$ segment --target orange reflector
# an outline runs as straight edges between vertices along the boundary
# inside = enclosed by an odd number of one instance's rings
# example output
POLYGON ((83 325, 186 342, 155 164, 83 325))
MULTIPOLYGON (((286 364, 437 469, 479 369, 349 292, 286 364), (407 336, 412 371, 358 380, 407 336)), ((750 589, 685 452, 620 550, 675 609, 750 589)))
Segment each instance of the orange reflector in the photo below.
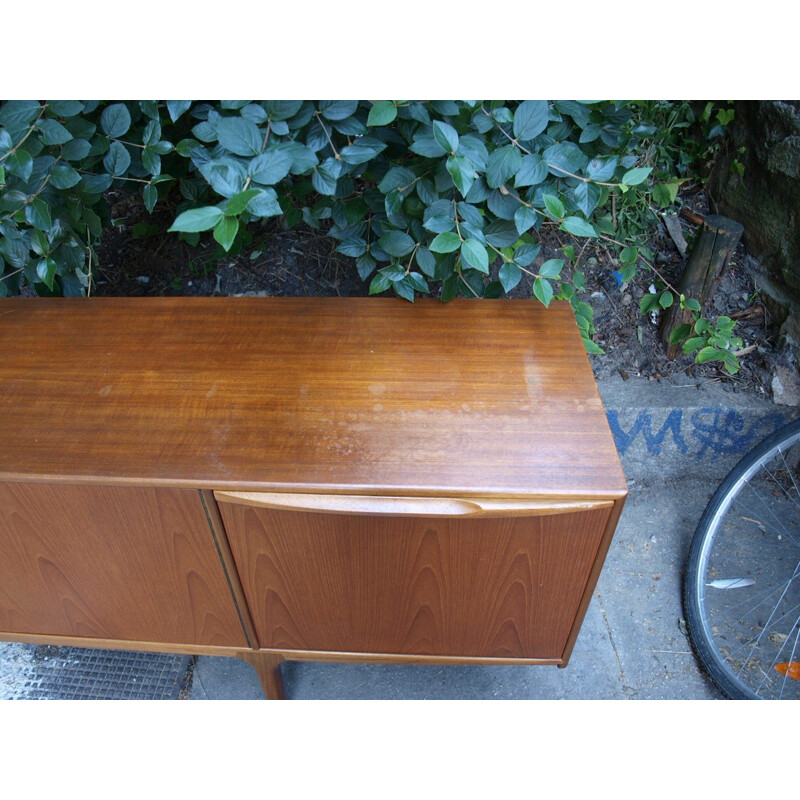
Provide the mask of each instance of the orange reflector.
POLYGON ((796 661, 791 662, 784 662, 776 665, 775 669, 782 674, 787 676, 792 679, 796 680, 800 680, 800 662, 796 661))

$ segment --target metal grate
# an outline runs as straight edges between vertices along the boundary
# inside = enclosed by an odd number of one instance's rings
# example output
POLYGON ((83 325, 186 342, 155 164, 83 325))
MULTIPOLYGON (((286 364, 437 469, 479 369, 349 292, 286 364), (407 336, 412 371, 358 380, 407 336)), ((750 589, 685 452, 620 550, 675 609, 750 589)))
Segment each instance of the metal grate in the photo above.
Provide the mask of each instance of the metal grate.
POLYGON ((98 700, 147 699, 180 699, 190 692, 194 661, 191 656, 167 654, 50 646, 43 645, 34 648, 19 698, 24 699, 98 700))

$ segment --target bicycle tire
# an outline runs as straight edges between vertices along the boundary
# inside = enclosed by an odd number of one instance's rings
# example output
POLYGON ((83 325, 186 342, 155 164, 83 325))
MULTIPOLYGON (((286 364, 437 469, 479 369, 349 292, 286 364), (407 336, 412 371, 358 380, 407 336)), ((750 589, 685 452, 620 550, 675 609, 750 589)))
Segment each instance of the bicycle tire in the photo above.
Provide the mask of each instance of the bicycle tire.
POLYGON ((684 581, 684 607, 690 639, 704 670, 726 696, 733 699, 800 699, 800 469, 800 419, 776 431, 741 459, 719 486, 704 511, 692 541, 684 581))

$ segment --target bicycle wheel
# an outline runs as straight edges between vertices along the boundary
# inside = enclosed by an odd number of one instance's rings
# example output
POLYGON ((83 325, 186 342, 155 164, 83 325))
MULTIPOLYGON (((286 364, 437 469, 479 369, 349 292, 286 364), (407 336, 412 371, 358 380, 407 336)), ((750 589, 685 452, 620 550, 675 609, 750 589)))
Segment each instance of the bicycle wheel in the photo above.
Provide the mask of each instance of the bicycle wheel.
POLYGON ((777 431, 743 458, 720 485, 703 513, 691 546, 684 586, 684 604, 690 637, 698 657, 712 679, 728 697, 736 699, 800 699, 800 469, 800 419, 777 431))

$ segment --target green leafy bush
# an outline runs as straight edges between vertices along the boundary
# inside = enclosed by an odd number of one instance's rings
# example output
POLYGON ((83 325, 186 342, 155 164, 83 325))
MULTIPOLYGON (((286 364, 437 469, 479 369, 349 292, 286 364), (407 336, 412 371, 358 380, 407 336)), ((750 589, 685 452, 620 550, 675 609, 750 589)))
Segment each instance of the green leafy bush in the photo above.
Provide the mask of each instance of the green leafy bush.
POLYGON ((602 238, 630 244, 652 222, 652 205, 665 207, 674 201, 685 166, 671 144, 689 104, 557 101, 185 101, 7 101, 0 108, 0 295, 16 293, 24 283, 43 294, 85 294, 97 259, 94 249, 108 217, 102 194, 115 184, 140 185, 146 209, 152 211, 163 197, 181 198, 170 230, 194 243, 205 230, 228 251, 247 226, 280 214, 288 224, 324 227, 375 293, 390 291, 412 302, 416 294, 435 292, 445 301, 458 295, 494 298, 513 289, 527 272, 533 279, 533 293, 547 306, 555 295, 572 301, 588 348, 593 351, 591 308, 577 298, 580 285, 562 280, 563 258, 541 262, 538 235, 543 225, 552 225, 580 240, 602 238), (681 113, 665 134, 658 120, 677 109, 681 113))

